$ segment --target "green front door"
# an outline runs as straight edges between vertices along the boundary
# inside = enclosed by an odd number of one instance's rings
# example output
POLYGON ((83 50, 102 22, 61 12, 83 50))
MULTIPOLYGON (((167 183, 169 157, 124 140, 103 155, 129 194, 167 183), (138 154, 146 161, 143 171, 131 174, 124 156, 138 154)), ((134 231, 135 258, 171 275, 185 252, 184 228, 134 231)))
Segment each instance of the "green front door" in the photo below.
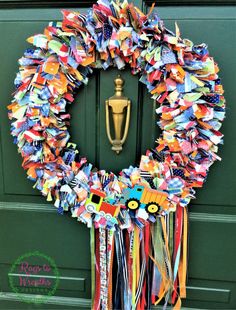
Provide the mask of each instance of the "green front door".
MULTIPOLYGON (((59 216, 51 203, 47 203, 32 186, 21 166, 21 159, 9 133, 9 125, 6 106, 10 103, 14 89, 13 82, 18 68, 17 59, 21 57, 25 48, 29 46, 25 41, 31 35, 42 32, 49 20, 61 20, 60 6, 73 5, 83 12, 95 1, 62 2, 53 2, 54 8, 50 8, 50 1, 41 3, 37 1, 18 1, 16 5, 12 2, 0 1, 0 35, 1 39, 0 52, 0 126, 1 131, 0 148, 0 288, 0 309, 10 308, 20 309, 47 308, 64 309, 74 308, 78 309, 89 308, 91 292, 90 277, 90 248, 89 229, 68 216, 59 216), (57 265, 60 275, 60 284, 54 296, 47 300, 47 304, 37 305, 20 302, 20 298, 11 290, 8 280, 9 269, 17 257, 33 250, 39 251, 53 258, 57 265)), ((236 130, 234 123, 236 112, 234 101, 234 91, 236 83, 235 39, 236 23, 235 6, 200 6, 207 1, 191 1, 199 6, 174 6, 175 1, 159 1, 169 6, 162 6, 157 10, 169 29, 174 29, 174 21, 178 22, 182 36, 190 39, 197 43, 205 42, 209 44, 209 48, 216 61, 220 64, 228 110, 227 117, 223 129, 225 136, 225 145, 219 149, 223 160, 212 167, 205 188, 197 191, 197 198, 190 206, 189 262, 187 299, 184 303, 185 307, 211 309, 236 309, 236 273, 235 262, 236 208, 235 197, 236 183, 234 174, 236 170, 234 156, 236 149, 234 141, 236 130)), ((80 153, 85 156, 98 167, 117 172, 123 168, 138 163, 140 156, 148 148, 155 145, 155 140, 160 133, 155 124, 156 118, 155 111, 156 105, 139 82, 137 76, 132 76, 128 69, 121 72, 114 69, 106 71, 96 71, 89 81, 88 86, 80 89, 75 101, 69 110, 72 115, 70 131, 73 141, 79 145, 80 153), (119 73, 125 81, 124 94, 132 101, 130 130, 122 153, 118 156, 113 152, 106 135, 105 118, 105 100, 114 94, 114 79, 119 73)), ((148 11, 152 1, 138 1, 134 3, 148 11)))

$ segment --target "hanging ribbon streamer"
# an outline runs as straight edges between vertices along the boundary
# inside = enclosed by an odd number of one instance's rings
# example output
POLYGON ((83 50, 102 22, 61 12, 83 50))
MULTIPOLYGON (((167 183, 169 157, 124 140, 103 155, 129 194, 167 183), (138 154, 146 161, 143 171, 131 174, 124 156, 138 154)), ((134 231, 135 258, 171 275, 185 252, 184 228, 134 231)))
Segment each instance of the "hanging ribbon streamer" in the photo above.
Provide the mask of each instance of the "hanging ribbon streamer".
MULTIPOLYGON (((100 245, 99 238, 99 233, 97 229, 95 231, 95 289, 94 296, 92 296, 93 302, 92 309, 96 310, 100 309, 100 258, 99 243, 100 245)), ((93 256, 92 259, 90 260, 93 260, 93 256)))
POLYGON ((104 229, 91 229, 91 247, 92 281, 96 284, 92 285, 93 303, 92 309, 96 310, 100 309, 105 310, 115 309, 136 310, 150 309, 152 304, 157 305, 164 299, 164 310, 168 303, 175 304, 174 309, 177 310, 181 308, 181 299, 186 297, 187 244, 188 234, 188 217, 186 208, 178 207, 175 215, 171 214, 164 217, 159 217, 155 223, 146 225, 142 228, 135 226, 131 229, 118 229, 114 230, 104 229))
POLYGON ((108 290, 108 309, 112 309, 112 297, 113 279, 113 268, 114 250, 114 231, 110 230, 109 230, 107 232, 107 272, 108 290))
POLYGON ((99 228, 99 232, 100 248, 99 246, 100 254, 100 292, 101 308, 102 310, 106 310, 107 309, 108 299, 108 290, 107 271, 107 258, 106 239, 106 230, 103 228, 99 228))
POLYGON ((95 270, 96 264, 95 247, 95 230, 93 226, 90 231, 90 243, 91 261, 91 287, 92 305, 94 305, 95 289, 95 274, 96 274, 95 270))

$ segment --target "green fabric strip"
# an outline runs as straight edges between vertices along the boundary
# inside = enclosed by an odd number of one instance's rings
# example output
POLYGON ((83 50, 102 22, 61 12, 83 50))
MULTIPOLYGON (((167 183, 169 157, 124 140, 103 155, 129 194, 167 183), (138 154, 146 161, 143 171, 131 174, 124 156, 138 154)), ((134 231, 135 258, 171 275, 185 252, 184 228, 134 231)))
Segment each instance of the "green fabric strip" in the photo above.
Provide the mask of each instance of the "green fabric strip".
POLYGON ((91 258, 91 289, 92 301, 92 305, 94 304, 95 288, 95 233, 94 226, 92 226, 90 230, 90 240, 91 258))

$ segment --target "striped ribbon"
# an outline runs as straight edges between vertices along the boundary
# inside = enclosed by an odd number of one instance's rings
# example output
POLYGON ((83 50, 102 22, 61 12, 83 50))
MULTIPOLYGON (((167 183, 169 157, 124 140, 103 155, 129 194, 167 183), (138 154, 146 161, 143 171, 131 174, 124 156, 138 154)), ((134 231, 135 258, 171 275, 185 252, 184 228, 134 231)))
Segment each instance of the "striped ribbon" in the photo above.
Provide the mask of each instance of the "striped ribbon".
POLYGON ((108 291, 107 272, 107 264, 106 245, 106 230, 103 228, 99 228, 100 252, 100 294, 101 306, 102 310, 107 310, 108 296, 108 291))
POLYGON ((112 283, 113 275, 112 277, 113 267, 114 248, 114 231, 110 230, 108 230, 107 233, 107 272, 108 290, 108 309, 112 309, 112 283))
MULTIPOLYGON (((141 239, 141 248, 140 252, 141 252, 142 261, 140 273, 138 273, 138 278, 136 296, 136 309, 140 310, 144 309, 141 306, 141 295, 144 281, 145 275, 146 263, 144 245, 144 238, 143 233, 144 232, 140 231, 141 239)), ((137 269, 140 269, 140 264, 141 258, 138 262, 137 267, 137 269)))

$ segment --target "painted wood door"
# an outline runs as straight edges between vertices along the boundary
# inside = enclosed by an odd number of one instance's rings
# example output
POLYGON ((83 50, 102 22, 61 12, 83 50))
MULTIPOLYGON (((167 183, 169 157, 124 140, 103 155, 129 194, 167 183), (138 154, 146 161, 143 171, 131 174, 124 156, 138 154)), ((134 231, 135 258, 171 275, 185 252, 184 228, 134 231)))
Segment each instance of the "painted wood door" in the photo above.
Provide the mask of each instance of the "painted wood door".
MULTIPOLYGON (((0 131, 0 267, 0 308, 31 309, 37 308, 76 309, 89 308, 91 291, 90 278, 90 265, 89 232, 86 227, 67 216, 59 216, 52 205, 46 202, 32 186, 21 166, 21 159, 9 133, 9 125, 6 106, 10 103, 13 90, 13 82, 17 68, 17 60, 28 46, 25 39, 33 34, 42 32, 49 20, 61 20, 60 7, 74 7, 84 11, 95 1, 18 1, 0 1, 0 131), (48 300, 46 305, 25 304, 12 292, 8 282, 8 273, 11 265, 18 256, 37 249, 55 259, 60 275, 60 283, 55 295, 48 300)), ((174 21, 178 22, 183 37, 191 38, 195 43, 207 42, 211 53, 220 65, 228 108, 227 118, 223 127, 225 138, 225 145, 219 151, 223 159, 222 163, 216 163, 212 168, 204 188, 197 192, 197 198, 190 206, 189 266, 187 299, 183 306, 200 309, 236 309, 236 271, 235 264, 236 208, 235 197, 236 183, 234 175, 236 166, 234 156, 236 149, 233 136, 236 132, 234 121, 236 110, 234 103, 234 90, 236 83, 236 63, 234 55, 236 50, 236 17, 234 1, 169 1, 159 0, 158 12, 169 28, 174 30, 174 21)), ((146 90, 138 81, 138 77, 131 75, 128 69, 121 72, 112 69, 105 72, 96 71, 90 80, 88 86, 80 90, 73 105, 69 109, 73 117, 70 130, 73 141, 79 144, 81 154, 87 155, 89 160, 101 168, 110 169, 117 172, 122 168, 138 162, 141 153, 154 144, 159 132, 155 125, 156 118, 155 111, 156 105, 149 97, 146 90), (105 116, 104 101, 115 93, 113 81, 119 72, 125 81, 125 95, 132 100, 131 124, 128 138, 122 153, 118 157, 111 149, 105 131, 105 116)), ((135 0, 135 4, 149 11, 152 1, 141 1, 135 0)))

